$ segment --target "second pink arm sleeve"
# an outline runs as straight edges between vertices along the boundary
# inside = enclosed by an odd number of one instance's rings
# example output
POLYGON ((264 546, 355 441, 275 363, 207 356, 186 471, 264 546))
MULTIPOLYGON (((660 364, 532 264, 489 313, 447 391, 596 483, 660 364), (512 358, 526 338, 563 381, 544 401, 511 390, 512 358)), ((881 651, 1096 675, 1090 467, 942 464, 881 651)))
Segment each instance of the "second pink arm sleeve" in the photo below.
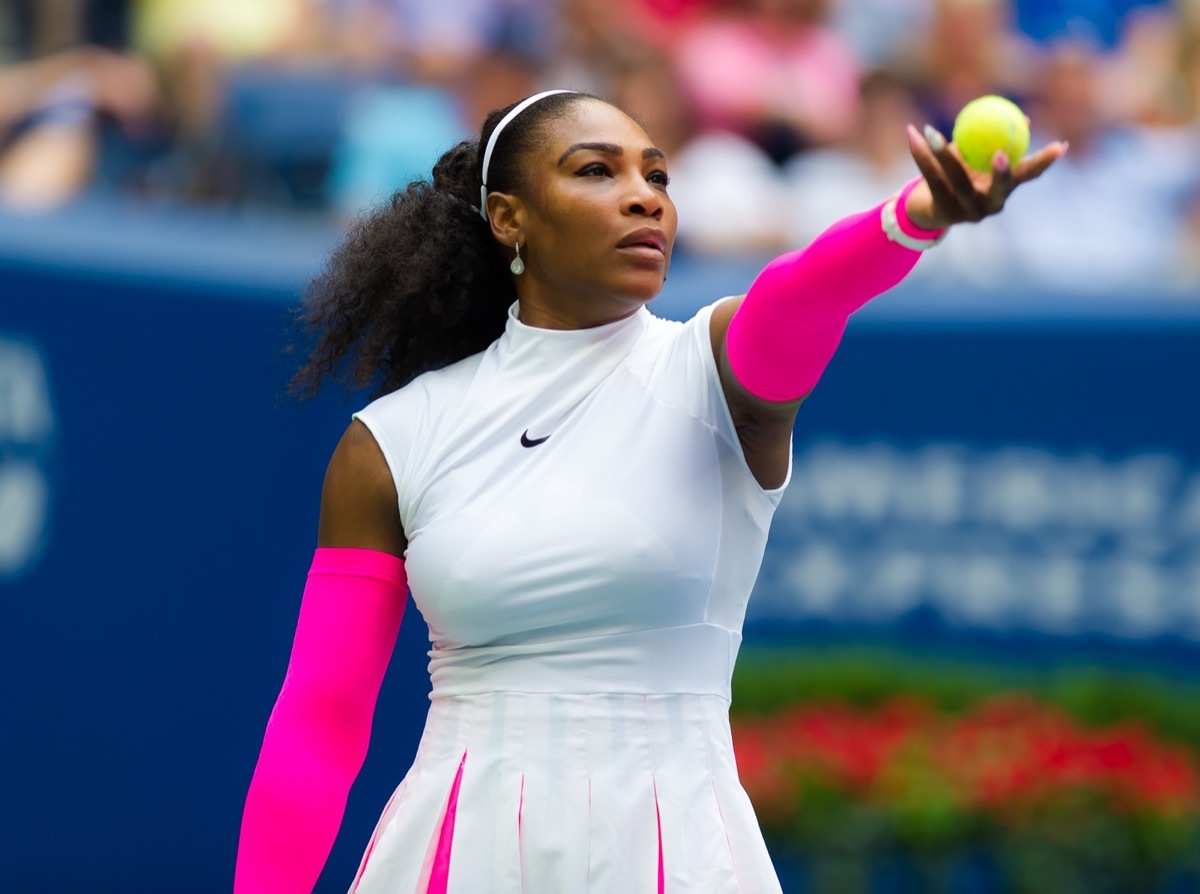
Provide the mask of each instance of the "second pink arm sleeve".
POLYGON ((407 582, 403 560, 375 550, 319 547, 314 555, 301 605, 290 661, 280 694, 269 719, 259 759, 249 787, 240 834, 234 885, 234 894, 310 894, 329 855, 341 823, 349 790, 365 759, 376 701, 396 640, 407 597, 407 582))
MULTIPOLYGON (((895 286, 911 271, 921 253, 890 240, 881 226, 882 206, 846 218, 834 224, 805 248, 776 258, 758 275, 731 321, 726 336, 726 351, 733 374, 748 391, 764 400, 784 402, 802 397, 812 390, 836 350, 850 315, 873 297, 895 286)), ((904 201, 914 182, 900 196, 897 215, 900 228, 912 238, 931 238, 939 233, 919 230, 903 214, 904 201)))

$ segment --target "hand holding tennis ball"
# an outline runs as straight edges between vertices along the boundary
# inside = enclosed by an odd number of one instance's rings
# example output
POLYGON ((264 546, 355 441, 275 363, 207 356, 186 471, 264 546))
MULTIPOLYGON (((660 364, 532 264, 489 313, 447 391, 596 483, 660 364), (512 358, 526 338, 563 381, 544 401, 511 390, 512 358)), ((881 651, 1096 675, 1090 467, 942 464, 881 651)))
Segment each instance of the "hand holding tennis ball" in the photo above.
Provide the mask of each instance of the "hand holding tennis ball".
POLYGON ((955 121, 952 138, 963 158, 971 168, 984 173, 992 173, 992 160, 998 151, 1003 151, 1008 158, 1010 167, 1015 167, 1029 149, 1030 135, 1028 119, 1017 105, 1000 96, 989 95, 975 99, 962 108, 955 121))
POLYGON ((921 179, 907 195, 905 209, 910 222, 921 230, 939 230, 958 223, 977 222, 999 213, 1014 190, 1039 177, 1068 151, 1068 143, 1055 141, 1025 157, 1029 147, 1029 121, 1017 106, 1000 96, 985 96, 968 103, 958 116, 950 143, 933 125, 926 125, 923 133, 910 123, 907 128, 910 150, 921 174, 921 179))

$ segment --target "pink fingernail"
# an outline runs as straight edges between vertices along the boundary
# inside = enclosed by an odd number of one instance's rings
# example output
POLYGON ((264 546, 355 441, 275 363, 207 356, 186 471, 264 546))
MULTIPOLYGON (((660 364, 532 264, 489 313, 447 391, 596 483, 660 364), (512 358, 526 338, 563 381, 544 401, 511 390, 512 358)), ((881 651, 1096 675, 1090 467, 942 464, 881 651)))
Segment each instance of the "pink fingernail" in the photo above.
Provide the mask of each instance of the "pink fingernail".
POLYGON ((1004 173, 1009 170, 1010 164, 1007 154, 999 151, 993 159, 992 167, 994 172, 999 173, 1004 173))

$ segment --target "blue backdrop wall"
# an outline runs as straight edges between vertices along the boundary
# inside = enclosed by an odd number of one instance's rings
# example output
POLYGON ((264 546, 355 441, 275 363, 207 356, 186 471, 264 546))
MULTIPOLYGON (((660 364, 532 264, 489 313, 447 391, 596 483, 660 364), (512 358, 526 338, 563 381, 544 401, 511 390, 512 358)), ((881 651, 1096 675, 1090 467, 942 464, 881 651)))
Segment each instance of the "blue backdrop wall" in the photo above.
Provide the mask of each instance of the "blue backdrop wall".
MULTIPOLYGON (((297 358, 285 355, 289 306, 317 256, 271 275, 240 268, 236 250, 183 266, 166 263, 149 234, 129 259, 107 254, 65 264, 21 247, 0 258, 0 582, 7 622, 0 627, 0 744, 8 818, 0 887, 16 892, 212 892, 231 884, 241 806, 265 723, 284 671, 315 530, 323 466, 360 398, 333 392, 301 405, 280 396, 297 358)), ((1115 660, 1163 664, 1191 673, 1200 663, 1200 304, 1135 295, 1101 307, 1028 289, 1013 297, 901 290, 857 320, 825 380, 800 415, 793 486, 782 507, 752 607, 747 647, 782 636, 798 642, 844 635, 998 649, 1011 661, 1097 648, 1115 660)), ((345 890, 376 817, 411 759, 427 706, 425 625, 410 606, 377 714, 373 746, 320 890, 345 890)), ((680 258, 658 311, 677 318, 749 281, 753 264, 680 258)))

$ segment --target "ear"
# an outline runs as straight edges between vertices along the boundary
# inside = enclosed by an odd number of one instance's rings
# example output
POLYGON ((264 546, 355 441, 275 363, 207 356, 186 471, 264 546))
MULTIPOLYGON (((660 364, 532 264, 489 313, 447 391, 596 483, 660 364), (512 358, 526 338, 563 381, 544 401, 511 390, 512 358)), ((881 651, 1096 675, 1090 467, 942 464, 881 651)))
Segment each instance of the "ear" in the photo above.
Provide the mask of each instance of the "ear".
POLYGON ((523 204, 517 196, 508 193, 490 192, 487 197, 486 204, 488 219, 494 237, 503 244, 511 248, 516 242, 525 222, 525 212, 523 204))

